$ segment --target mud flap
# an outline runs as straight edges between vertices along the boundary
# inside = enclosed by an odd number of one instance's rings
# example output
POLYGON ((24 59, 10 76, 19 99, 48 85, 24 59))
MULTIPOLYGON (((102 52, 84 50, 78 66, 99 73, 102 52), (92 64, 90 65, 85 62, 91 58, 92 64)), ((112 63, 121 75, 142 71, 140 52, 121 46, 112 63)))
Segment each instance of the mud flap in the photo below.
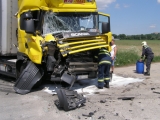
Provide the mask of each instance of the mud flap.
POLYGON ((44 73, 43 72, 43 71, 38 68, 34 63, 30 61, 27 66, 22 72, 16 82, 14 86, 14 89, 17 93, 22 94, 26 94, 31 91, 32 87, 41 79, 44 73))
POLYGON ((66 111, 72 110, 77 108, 81 106, 86 102, 86 98, 81 95, 76 92, 78 91, 74 91, 63 89, 58 89, 56 90, 58 97, 58 99, 60 99, 55 101, 55 105, 60 109, 64 109, 66 111))

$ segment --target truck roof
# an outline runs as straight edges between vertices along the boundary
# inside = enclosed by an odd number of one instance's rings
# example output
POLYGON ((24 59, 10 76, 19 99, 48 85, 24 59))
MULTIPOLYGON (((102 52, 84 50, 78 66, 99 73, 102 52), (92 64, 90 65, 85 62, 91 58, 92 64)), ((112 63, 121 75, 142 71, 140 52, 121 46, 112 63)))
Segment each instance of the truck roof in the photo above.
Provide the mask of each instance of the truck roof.
POLYGON ((19 8, 19 12, 25 11, 30 9, 30 10, 46 8, 48 7, 50 9, 54 11, 52 12, 97 12, 97 10, 96 1, 94 0, 19 0, 18 3, 19 8))

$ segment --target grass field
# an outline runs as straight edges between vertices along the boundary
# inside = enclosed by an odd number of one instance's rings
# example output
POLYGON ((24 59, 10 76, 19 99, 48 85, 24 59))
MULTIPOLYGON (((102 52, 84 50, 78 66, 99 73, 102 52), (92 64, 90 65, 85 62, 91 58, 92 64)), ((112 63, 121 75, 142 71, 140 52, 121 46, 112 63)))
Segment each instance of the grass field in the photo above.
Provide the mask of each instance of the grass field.
MULTIPOLYGON (((124 50, 133 49, 133 48, 140 53, 137 54, 141 55, 142 48, 141 43, 143 41, 139 40, 118 40, 114 43, 116 43, 118 50, 124 50)), ((155 56, 160 56, 160 40, 150 40, 146 41, 148 45, 152 48, 153 51, 155 56)))
MULTIPOLYGON (((137 61, 138 60, 139 60, 142 53, 142 49, 141 42, 143 41, 139 40, 117 40, 118 41, 115 41, 116 46, 117 44, 117 57, 115 65, 118 66, 123 66, 135 64, 137 61)), ((153 50, 155 56, 153 62, 160 62, 160 40, 146 40, 148 44, 152 49, 152 52, 153 50)))

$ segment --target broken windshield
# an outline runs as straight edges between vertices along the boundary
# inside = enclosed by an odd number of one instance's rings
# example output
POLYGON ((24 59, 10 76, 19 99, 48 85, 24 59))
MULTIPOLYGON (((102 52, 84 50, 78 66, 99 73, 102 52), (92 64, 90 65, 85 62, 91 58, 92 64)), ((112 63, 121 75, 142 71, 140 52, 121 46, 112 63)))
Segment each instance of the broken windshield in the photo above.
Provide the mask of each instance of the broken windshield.
POLYGON ((89 13, 82 13, 84 14, 77 13, 79 14, 71 13, 63 13, 59 14, 51 12, 46 12, 44 16, 43 33, 44 35, 49 34, 53 34, 63 32, 78 32, 83 31, 94 32, 98 32, 98 31, 97 27, 98 29, 97 15, 89 13))

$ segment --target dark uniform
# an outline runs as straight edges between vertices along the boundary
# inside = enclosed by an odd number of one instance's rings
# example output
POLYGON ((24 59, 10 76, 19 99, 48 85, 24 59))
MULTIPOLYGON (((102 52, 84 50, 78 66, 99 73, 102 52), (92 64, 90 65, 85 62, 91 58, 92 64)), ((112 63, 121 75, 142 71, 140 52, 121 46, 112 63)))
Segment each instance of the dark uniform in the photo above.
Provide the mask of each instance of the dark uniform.
POLYGON ((142 53, 141 58, 142 60, 145 55, 146 63, 146 73, 145 71, 144 75, 150 75, 150 69, 151 63, 154 57, 154 53, 153 53, 151 48, 147 45, 144 45, 142 49, 142 53))
POLYGON ((103 89, 104 86, 108 88, 109 88, 110 76, 111 59, 109 51, 105 48, 101 48, 98 53, 98 65, 99 63, 98 68, 98 88, 103 89))

